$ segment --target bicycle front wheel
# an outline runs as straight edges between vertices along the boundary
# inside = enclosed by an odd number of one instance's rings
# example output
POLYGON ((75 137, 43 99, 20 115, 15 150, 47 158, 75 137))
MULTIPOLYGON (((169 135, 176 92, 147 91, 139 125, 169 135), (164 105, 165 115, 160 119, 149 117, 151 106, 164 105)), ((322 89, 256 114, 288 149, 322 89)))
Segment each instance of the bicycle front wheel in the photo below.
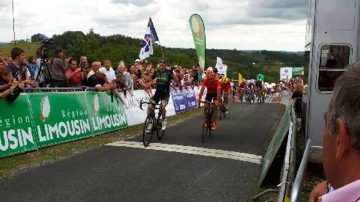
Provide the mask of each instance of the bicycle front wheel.
POLYGON ((153 121, 155 121, 153 117, 149 116, 148 116, 145 121, 144 123, 143 134, 142 138, 143 144, 145 147, 149 146, 150 142, 151 142, 152 136, 154 131, 153 130, 155 122, 153 121))
POLYGON ((158 140, 161 141, 165 133, 165 130, 162 130, 162 125, 161 121, 158 120, 157 129, 156 133, 157 135, 158 140))

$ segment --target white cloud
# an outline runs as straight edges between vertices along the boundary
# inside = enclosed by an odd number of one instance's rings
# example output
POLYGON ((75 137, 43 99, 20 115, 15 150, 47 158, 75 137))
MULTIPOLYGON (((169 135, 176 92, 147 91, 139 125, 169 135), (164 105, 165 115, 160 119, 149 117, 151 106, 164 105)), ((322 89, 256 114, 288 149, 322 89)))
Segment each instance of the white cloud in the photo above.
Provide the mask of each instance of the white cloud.
MULTIPOLYGON (((36 33, 43 33, 48 36, 62 33, 69 30, 87 32, 92 28, 101 35, 121 34, 137 38, 143 37, 148 19, 151 15, 163 46, 174 47, 194 48, 188 20, 191 14, 198 13, 203 17, 206 29, 208 48, 237 49, 303 50, 305 34, 306 3, 301 0, 216 0, 203 1, 183 0, 93 0, 84 1, 76 0, 49 1, 41 0, 26 1, 22 0, 14 0, 15 6, 16 35, 18 39, 27 38, 36 33)), ((0 41, 12 41, 12 27, 11 0, 0 0, 0 41)))

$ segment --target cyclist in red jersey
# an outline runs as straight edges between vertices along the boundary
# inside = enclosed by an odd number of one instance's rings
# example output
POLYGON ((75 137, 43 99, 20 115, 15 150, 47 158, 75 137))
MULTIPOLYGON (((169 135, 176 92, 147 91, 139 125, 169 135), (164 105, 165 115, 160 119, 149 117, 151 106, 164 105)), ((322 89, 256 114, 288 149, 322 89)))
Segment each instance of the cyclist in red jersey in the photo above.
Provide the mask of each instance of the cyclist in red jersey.
POLYGON ((247 89, 247 84, 245 80, 243 80, 239 85, 239 91, 238 89, 239 93, 239 98, 240 102, 243 102, 243 98, 245 93, 247 89))
POLYGON ((224 102, 226 110, 227 113, 228 111, 228 99, 230 92, 231 84, 230 79, 229 79, 224 75, 220 74, 219 77, 221 85, 221 92, 224 96, 224 102))
MULTIPOLYGON (((212 115, 212 123, 211 130, 215 130, 217 126, 217 107, 219 104, 221 89, 220 81, 216 78, 216 74, 214 72, 210 71, 206 73, 206 78, 202 80, 201 84, 201 88, 199 94, 199 99, 201 99, 205 88, 207 88, 206 101, 208 101, 205 105, 204 113, 207 110, 212 100, 214 100, 215 105, 216 105, 214 113, 212 115)), ((207 123, 205 119, 205 124, 207 123)))

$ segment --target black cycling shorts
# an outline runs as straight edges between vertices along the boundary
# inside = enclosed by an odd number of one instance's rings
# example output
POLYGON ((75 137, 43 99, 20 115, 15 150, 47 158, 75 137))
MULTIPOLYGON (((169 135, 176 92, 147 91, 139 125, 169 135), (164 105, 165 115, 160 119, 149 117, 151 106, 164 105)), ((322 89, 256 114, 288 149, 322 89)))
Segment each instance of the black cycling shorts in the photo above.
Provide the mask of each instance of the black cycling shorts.
POLYGON ((214 94, 208 93, 207 92, 206 99, 204 100, 211 102, 213 100, 217 100, 217 93, 212 93, 214 94))
POLYGON ((169 100, 169 93, 158 93, 157 90, 152 98, 151 96, 150 103, 151 101, 154 105, 155 104, 159 103, 159 101, 166 101, 167 104, 169 100))

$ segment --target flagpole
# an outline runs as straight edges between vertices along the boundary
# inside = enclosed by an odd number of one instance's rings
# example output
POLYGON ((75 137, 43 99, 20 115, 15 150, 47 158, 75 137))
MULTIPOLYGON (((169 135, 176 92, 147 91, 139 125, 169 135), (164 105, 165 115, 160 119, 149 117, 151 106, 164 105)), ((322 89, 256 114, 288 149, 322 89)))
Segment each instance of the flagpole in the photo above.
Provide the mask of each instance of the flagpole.
POLYGON ((164 59, 164 56, 161 44, 160 45, 160 41, 159 40, 159 44, 162 56, 164 59))

